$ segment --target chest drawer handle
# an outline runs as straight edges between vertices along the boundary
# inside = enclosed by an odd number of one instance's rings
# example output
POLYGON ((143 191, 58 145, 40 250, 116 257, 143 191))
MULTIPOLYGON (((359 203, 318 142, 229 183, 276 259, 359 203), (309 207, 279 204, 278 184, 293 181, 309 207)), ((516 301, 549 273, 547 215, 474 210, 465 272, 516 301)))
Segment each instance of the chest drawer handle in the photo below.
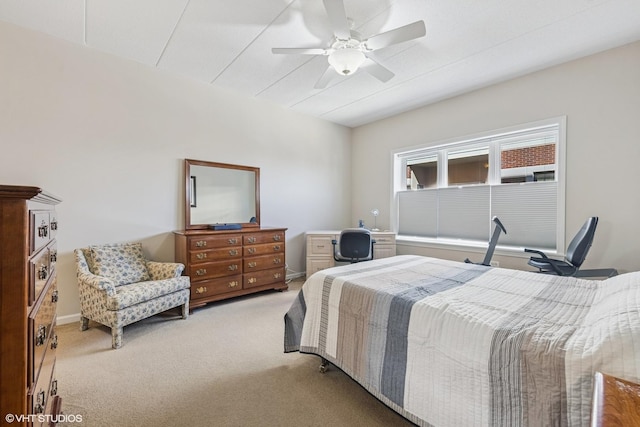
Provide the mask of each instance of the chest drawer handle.
POLYGON ((234 264, 232 266, 231 264, 228 268, 229 271, 234 271, 238 269, 238 265, 234 264))
POLYGON ((198 287, 200 288, 196 288, 195 291, 196 294, 201 294, 207 292, 207 288, 205 287, 198 287))
POLYGON ((257 278, 253 277, 252 277, 248 279, 248 283, 252 284, 257 282, 257 278))
POLYGON ((274 235, 273 238, 274 241, 280 241, 281 239, 281 235, 274 235))
POLYGON ((248 263, 249 268, 253 268, 257 266, 257 262, 252 262, 248 263))
POLYGON ((45 280, 47 277, 48 273, 48 269, 46 265, 43 265, 39 268, 37 276, 39 280, 45 280))
POLYGON ((201 241, 197 241, 195 244, 196 247, 206 247, 207 243, 206 241, 202 240, 201 241))
POLYGON ((53 291, 51 299, 52 303, 57 303, 59 298, 58 294, 58 290, 57 289, 53 291))
POLYGON ((44 224, 44 220, 42 224, 42 225, 38 227, 38 236, 41 237, 47 237, 48 235, 48 226, 44 224))
POLYGON ((228 243, 231 244, 237 244, 237 238, 232 238, 228 240, 228 243))
POLYGON ((248 248, 248 252, 249 254, 253 254, 256 253, 256 248, 248 248))
POLYGON ((55 221, 51 221, 50 226, 52 231, 57 231, 58 227, 58 225, 57 221, 53 220, 55 221))
POLYGON ((51 396, 53 396, 57 395, 57 380, 53 380, 51 384, 50 393, 51 396))
POLYGON ((238 250, 236 249, 232 250, 230 250, 229 253, 230 256, 234 256, 238 255, 238 250))
POLYGON ((233 288, 238 286, 239 285, 238 281, 231 281, 228 286, 229 288, 233 288))
POLYGON ((205 259, 207 258, 207 254, 205 253, 198 253, 197 255, 196 253, 196 258, 200 260, 205 259))
POLYGON ((36 404, 34 407, 34 411, 36 414, 38 413, 42 413, 44 412, 45 394, 45 393, 42 389, 37 395, 36 404))
POLYGON ((51 349, 56 349, 58 345, 58 339, 57 335, 58 334, 54 335, 51 341, 51 349))
POLYGON ((57 252, 51 252, 50 255, 50 261, 51 263, 55 263, 57 260, 57 252))
POLYGON ((274 251, 279 251, 281 248, 281 246, 279 245, 274 245, 273 247, 274 251))
POLYGON ((281 264, 282 261, 281 258, 274 258, 273 260, 273 264, 281 264))
POLYGON ((35 338, 35 346, 40 346, 44 344, 46 337, 47 333, 46 330, 46 326, 42 325, 39 325, 37 331, 35 338))
POLYGON ((195 272, 197 276, 201 276, 206 274, 207 272, 207 270, 205 269, 199 269, 195 272))

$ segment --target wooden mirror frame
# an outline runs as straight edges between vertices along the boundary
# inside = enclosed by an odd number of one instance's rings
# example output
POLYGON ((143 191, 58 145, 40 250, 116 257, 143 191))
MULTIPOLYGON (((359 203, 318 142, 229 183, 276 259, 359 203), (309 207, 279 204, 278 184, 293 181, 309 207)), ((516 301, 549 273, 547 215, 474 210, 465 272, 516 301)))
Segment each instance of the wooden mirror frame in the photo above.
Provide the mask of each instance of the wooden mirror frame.
POLYGON ((256 167, 222 163, 196 160, 190 159, 185 159, 184 168, 185 197, 184 201, 185 225, 185 230, 204 229, 209 229, 210 224, 191 224, 191 217, 192 197, 191 188, 192 177, 191 166, 201 166, 215 168, 242 170, 255 173, 255 216, 256 222, 245 222, 239 223, 243 228, 250 227, 260 227, 260 169, 256 167))

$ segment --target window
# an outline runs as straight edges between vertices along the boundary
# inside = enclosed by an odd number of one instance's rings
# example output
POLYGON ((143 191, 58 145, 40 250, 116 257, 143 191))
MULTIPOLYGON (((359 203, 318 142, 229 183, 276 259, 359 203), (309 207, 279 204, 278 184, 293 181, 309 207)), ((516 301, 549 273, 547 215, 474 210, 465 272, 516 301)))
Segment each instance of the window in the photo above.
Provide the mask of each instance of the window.
POLYGON ((475 246, 480 242, 487 243, 492 232, 492 216, 498 216, 507 229, 507 234, 500 237, 500 246, 519 248, 528 247, 554 251, 564 248, 564 223, 563 158, 565 139, 565 118, 561 117, 430 146, 400 151, 393 154, 394 178, 393 212, 397 213, 394 219, 399 236, 428 242, 475 246))

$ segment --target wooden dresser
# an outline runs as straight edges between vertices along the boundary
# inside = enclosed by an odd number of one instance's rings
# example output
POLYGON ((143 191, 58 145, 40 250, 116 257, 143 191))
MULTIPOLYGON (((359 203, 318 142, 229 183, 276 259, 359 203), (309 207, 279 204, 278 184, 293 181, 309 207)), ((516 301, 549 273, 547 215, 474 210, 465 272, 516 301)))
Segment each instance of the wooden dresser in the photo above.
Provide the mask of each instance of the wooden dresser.
POLYGON ((57 393, 57 381, 55 373, 57 339, 56 330, 56 308, 58 297, 56 270, 56 236, 58 225, 55 209, 60 200, 36 187, 0 185, 0 413, 5 421, 11 421, 11 425, 52 425, 61 411, 61 399, 57 393), (12 421, 6 417, 15 417, 12 421))
POLYGON ((618 378, 598 372, 596 372, 594 378, 594 388, 591 421, 591 427, 622 426, 640 426, 640 384, 635 383, 618 378))
POLYGON ((284 290, 288 288, 285 279, 286 275, 285 250, 285 236, 286 228, 268 228, 253 227, 244 229, 219 231, 209 230, 188 230, 175 232, 175 260, 185 265, 184 274, 191 277, 191 291, 190 308, 198 307, 210 302, 270 289, 284 290))
MULTIPOLYGON (((310 231, 306 233, 306 276, 308 277, 317 271, 332 267, 336 265, 333 255, 333 249, 332 240, 338 240, 341 232, 336 230, 331 230, 327 231, 310 231)), ((375 232, 371 232, 372 237, 376 242, 374 246, 374 259, 390 257, 396 255, 396 244, 394 232, 388 232, 379 231, 375 232)))

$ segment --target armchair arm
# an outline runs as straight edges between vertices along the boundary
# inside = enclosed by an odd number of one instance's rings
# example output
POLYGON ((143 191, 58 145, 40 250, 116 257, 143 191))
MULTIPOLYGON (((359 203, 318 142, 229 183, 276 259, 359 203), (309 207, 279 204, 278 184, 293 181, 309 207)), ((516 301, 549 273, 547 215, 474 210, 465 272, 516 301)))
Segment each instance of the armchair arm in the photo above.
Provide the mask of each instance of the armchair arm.
POLYGON ((110 279, 90 273, 79 272, 77 276, 80 286, 84 285, 93 288, 106 294, 106 296, 112 297, 116 295, 116 288, 114 283, 110 279))
POLYGON ((151 280, 161 280, 173 278, 181 276, 182 273, 185 267, 183 263, 165 262, 147 261, 147 267, 151 280))

